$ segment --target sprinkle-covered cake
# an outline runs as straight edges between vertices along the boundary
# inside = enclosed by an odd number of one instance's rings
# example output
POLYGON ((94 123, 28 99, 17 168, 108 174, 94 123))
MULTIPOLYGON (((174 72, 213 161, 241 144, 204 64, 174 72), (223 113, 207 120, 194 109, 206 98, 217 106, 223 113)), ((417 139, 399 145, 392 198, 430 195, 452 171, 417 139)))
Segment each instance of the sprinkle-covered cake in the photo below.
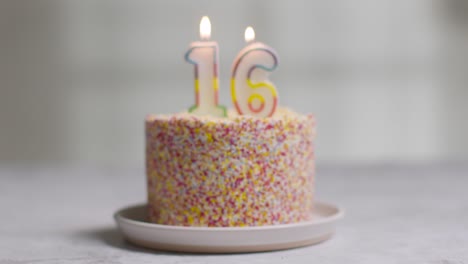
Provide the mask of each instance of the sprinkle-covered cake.
POLYGON ((148 213, 150 221, 157 224, 181 226, 233 227, 287 224, 310 220, 313 206, 314 175, 315 167, 314 154, 315 120, 313 115, 303 115, 279 106, 277 87, 268 79, 270 73, 276 69, 279 61, 276 52, 264 43, 255 41, 255 34, 252 27, 247 27, 245 33, 246 46, 239 52, 233 63, 231 74, 231 98, 235 109, 229 112, 218 101, 218 72, 219 58, 217 41, 209 41, 211 28, 210 20, 205 15, 200 22, 200 41, 192 42, 189 49, 185 54, 185 60, 194 66, 195 103, 187 112, 170 115, 149 115, 146 119, 146 159, 148 194, 148 213))
POLYGON ((186 113, 167 115, 149 115, 146 119, 146 156, 149 220, 154 223, 167 225, 220 227, 237 226, 256 226, 295 223, 310 220, 313 205, 314 175, 314 155, 315 121, 313 115, 304 115, 280 107, 272 117, 261 118, 229 112, 228 117, 199 116, 186 113))

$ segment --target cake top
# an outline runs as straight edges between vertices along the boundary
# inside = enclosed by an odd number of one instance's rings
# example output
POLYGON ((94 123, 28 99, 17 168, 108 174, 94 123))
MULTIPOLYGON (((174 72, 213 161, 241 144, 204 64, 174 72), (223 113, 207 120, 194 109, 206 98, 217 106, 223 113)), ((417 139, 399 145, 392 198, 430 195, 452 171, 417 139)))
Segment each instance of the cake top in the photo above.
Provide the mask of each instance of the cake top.
POLYGON ((146 120, 147 122, 160 121, 187 121, 197 123, 210 123, 214 122, 218 124, 226 124, 244 122, 250 122, 261 121, 266 123, 285 122, 287 123, 292 122, 304 122, 310 120, 314 118, 313 114, 301 114, 294 111, 288 108, 283 107, 279 107, 275 114, 273 116, 264 118, 260 118, 248 115, 239 115, 236 111, 232 109, 228 111, 228 117, 203 116, 194 115, 190 113, 186 112, 182 112, 174 114, 151 114, 147 116, 146 120))

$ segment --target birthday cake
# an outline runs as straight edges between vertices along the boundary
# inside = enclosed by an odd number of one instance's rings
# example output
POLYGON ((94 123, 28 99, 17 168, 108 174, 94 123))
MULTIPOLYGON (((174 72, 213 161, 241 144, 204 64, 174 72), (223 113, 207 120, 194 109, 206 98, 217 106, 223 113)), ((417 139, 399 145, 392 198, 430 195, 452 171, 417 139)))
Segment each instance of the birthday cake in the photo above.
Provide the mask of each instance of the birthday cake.
POLYGON ((268 76, 278 66, 278 58, 275 51, 261 42, 254 42, 255 33, 251 27, 246 28, 245 39, 249 44, 240 51, 233 64, 231 79, 231 96, 235 109, 228 111, 218 101, 218 44, 213 41, 208 41, 211 27, 208 17, 203 17, 200 24, 200 34, 202 41, 193 42, 185 55, 185 60, 194 66, 195 103, 187 112, 170 115, 149 115, 146 119, 146 157, 149 221, 159 224, 181 226, 233 227, 287 224, 310 220, 313 207, 314 173, 315 169, 314 156, 315 121, 314 115, 302 115, 286 108, 278 108, 278 95, 275 85, 269 81, 268 76))
POLYGON ((221 227, 232 226, 256 226, 293 223, 310 220, 313 204, 314 170, 314 153, 315 121, 313 115, 302 115, 280 107, 273 117, 259 118, 246 115, 237 115, 231 112, 227 118, 197 116, 186 113, 171 115, 149 115, 146 120, 146 154, 149 218, 151 222, 168 225, 221 227))

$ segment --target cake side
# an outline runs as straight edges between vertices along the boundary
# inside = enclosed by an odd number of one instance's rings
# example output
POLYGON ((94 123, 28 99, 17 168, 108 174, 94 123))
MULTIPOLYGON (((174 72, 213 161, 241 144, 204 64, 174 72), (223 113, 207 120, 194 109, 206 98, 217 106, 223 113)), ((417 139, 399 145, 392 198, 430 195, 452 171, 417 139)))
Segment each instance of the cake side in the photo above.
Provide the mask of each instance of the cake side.
POLYGON ((192 226, 256 226, 292 223, 310 220, 313 201, 314 173, 315 169, 313 141, 315 137, 315 121, 313 115, 302 115, 286 109, 280 109, 273 117, 260 119, 248 116, 231 115, 227 118, 200 117, 187 114, 165 115, 149 115, 146 120, 146 157, 149 217, 151 221, 158 224, 192 226))

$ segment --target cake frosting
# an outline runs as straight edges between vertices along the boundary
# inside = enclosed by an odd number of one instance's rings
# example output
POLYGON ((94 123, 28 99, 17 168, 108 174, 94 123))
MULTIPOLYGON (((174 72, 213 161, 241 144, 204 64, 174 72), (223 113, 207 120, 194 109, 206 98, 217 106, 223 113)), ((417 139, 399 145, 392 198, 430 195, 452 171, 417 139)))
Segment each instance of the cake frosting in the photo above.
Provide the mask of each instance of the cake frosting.
POLYGON ((281 107, 272 117, 258 118, 246 115, 237 115, 231 111, 226 118, 193 115, 188 113, 180 113, 172 115, 149 115, 146 119, 146 158, 149 220, 154 223, 167 225, 223 227, 232 226, 256 226, 295 223, 310 220, 313 203, 314 177, 315 166, 314 157, 315 120, 313 115, 303 115, 281 107))

